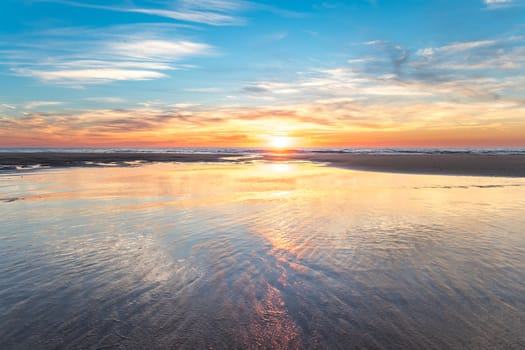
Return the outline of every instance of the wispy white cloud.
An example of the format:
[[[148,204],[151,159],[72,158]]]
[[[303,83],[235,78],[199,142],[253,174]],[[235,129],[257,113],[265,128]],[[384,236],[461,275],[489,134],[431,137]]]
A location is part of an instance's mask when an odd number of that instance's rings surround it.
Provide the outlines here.
[[[182,8],[199,9],[221,11],[223,12],[241,10],[246,8],[250,6],[249,2],[244,1],[234,0],[180,0],[179,3]]]
[[[98,60],[75,60],[69,61],[55,61],[54,63],[57,67],[69,69],[96,68],[105,68],[110,67],[126,69],[133,68],[131,69],[156,70],[177,70],[179,67],[167,62],[159,62],[137,61],[126,61],[104,60],[106,61]],[[116,59],[119,54],[117,53],[111,53]]]
[[[486,4],[486,8],[490,10],[494,10],[501,9],[523,5],[520,0],[484,0],[482,1]]]
[[[487,4],[496,4],[511,3],[514,1],[512,0],[485,0],[483,1]]]
[[[114,81],[131,80],[149,80],[167,77],[167,75],[160,72],[141,70],[102,68],[96,68],[94,69],[62,70],[42,70],[20,69],[14,69],[14,72],[21,76],[27,76],[36,77],[46,82],[55,82],[67,84],[72,83],[79,85],[103,83]]]
[[[129,58],[165,61],[174,61],[188,56],[208,53],[212,50],[211,46],[206,44],[188,41],[147,40],[139,40],[137,41],[108,43],[108,49],[116,55],[121,55]]]
[[[520,85],[525,77],[525,37],[514,36],[502,38],[465,42],[455,42],[436,47],[418,49],[416,55],[411,55],[409,50],[401,46],[382,41],[367,41],[366,45],[379,52],[365,52],[362,59],[355,58],[348,61],[348,65],[326,69],[311,70],[297,75],[295,80],[253,81],[240,91],[245,94],[237,97],[240,102],[245,97],[259,96],[268,100],[273,97],[276,104],[312,104],[313,101],[325,107],[327,101],[339,101],[332,104],[339,113],[353,113],[357,104],[368,106],[369,112],[362,108],[361,112],[370,115],[369,110],[377,105],[434,104],[438,102],[456,101],[463,104],[489,102],[495,105],[503,101],[509,102],[503,108],[515,108],[524,104],[517,96],[525,93],[525,87]],[[341,104],[343,100],[351,103]],[[333,109],[330,115],[335,115]]]
[[[359,58],[349,59],[347,62],[351,64],[355,64],[375,62],[380,61],[380,59],[376,57],[363,57]]]
[[[497,41],[493,40],[483,40],[481,41],[459,42],[435,48],[425,48],[418,50],[416,54],[420,56],[429,57],[437,53],[450,54],[457,53],[478,48],[486,47],[494,45],[498,43]]]
[[[0,103],[0,109],[9,109],[13,110],[16,109],[16,106],[12,104]]]
[[[28,38],[18,45],[15,44],[9,52],[3,52],[4,59],[0,60],[0,64],[11,66],[11,70],[15,75],[34,77],[48,83],[67,85],[76,87],[88,84],[100,84],[114,81],[135,80],[148,80],[168,77],[167,71],[190,68],[191,65],[178,63],[192,57],[212,54],[216,51],[211,45],[188,40],[166,39],[173,35],[170,31],[164,32],[162,27],[152,31],[134,32],[135,26],[131,26],[127,33],[121,28],[107,28],[104,34],[100,30],[92,31],[80,28],[76,31],[71,28],[64,32],[58,32],[53,35],[47,33],[43,39],[38,35]]]
[[[239,25],[245,22],[239,18],[224,14],[211,12],[193,11],[182,12],[182,11],[165,10],[155,9],[135,8],[131,9],[113,8],[106,8],[114,11],[129,12],[139,13],[163,17],[179,20],[209,24],[210,25]]]
[[[198,104],[192,103],[176,103],[169,106],[171,107],[179,109],[189,109],[187,108],[198,106]]]
[[[485,76],[498,75],[501,77],[510,74],[522,74],[525,69],[525,37],[521,36],[513,36],[500,39],[454,43],[439,47],[423,48],[417,51],[413,60],[407,64],[420,73],[431,74],[438,71],[442,78],[457,80],[454,76],[460,75],[467,76],[474,74],[481,74]]]
[[[43,0],[46,2],[58,3],[70,6],[90,8],[117,12],[132,13],[136,13],[167,18],[175,20],[200,23],[219,26],[230,25],[239,25],[244,23],[243,19],[234,13],[243,8],[244,2],[234,1],[215,1],[211,0],[199,1],[183,1],[173,4],[168,8],[139,7],[135,6],[114,6],[64,0]]]
[[[97,102],[104,103],[109,103],[113,104],[122,103],[126,102],[126,99],[121,98],[117,97],[91,97],[87,98],[84,98],[85,101]]]
[[[57,106],[65,104],[63,103],[65,102],[53,101],[34,101],[32,102],[26,103],[24,106],[25,109],[33,109],[41,107]]]

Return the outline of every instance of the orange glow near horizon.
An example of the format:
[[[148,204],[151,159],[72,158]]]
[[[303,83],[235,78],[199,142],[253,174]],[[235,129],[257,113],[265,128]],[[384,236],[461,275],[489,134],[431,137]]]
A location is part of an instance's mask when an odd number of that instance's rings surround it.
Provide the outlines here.
[[[293,137],[287,136],[275,136],[260,138],[255,136],[259,131],[244,131],[215,132],[208,129],[198,133],[194,132],[154,132],[150,133],[134,132],[129,132],[124,135],[120,134],[107,134],[94,137],[80,133],[69,136],[55,134],[27,135],[22,131],[1,135],[0,140],[0,148],[35,147],[134,147],[254,147],[269,148],[279,152],[298,148],[319,147],[333,147],[337,148],[352,147],[378,148],[389,147],[438,147],[525,147],[525,139],[522,129],[514,129],[490,133],[486,131],[468,130],[443,130],[439,131],[423,130],[391,131],[335,131],[313,132],[309,130],[298,130]]]
[[[0,130],[0,147],[153,147],[245,147],[268,148],[281,152],[298,148],[321,147],[333,148],[356,147],[374,148],[397,147],[525,147],[525,122],[521,121],[507,124],[480,125],[440,125],[433,127],[407,122],[396,125],[371,124],[363,125],[334,121],[325,123],[312,117],[287,116],[280,119],[272,115],[251,119],[251,114],[239,116],[232,113],[206,121],[207,115],[203,115],[202,122],[196,123],[176,119],[166,123],[137,123],[134,119],[139,114],[125,111],[113,111],[105,110],[69,118],[57,119],[45,115],[26,118],[18,122],[7,122],[0,115],[0,125],[4,120],[3,126]],[[150,120],[155,120],[155,113],[151,112]],[[148,116],[147,111],[140,111],[141,115]]]

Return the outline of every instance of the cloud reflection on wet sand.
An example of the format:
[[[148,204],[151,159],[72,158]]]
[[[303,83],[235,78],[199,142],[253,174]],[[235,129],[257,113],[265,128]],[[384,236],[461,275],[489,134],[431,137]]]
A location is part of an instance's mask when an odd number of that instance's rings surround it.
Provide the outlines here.
[[[0,176],[0,198],[25,198],[21,201],[0,202],[4,214],[0,220],[0,337],[9,348],[102,348],[110,346],[172,348],[457,348],[486,349],[498,347],[521,348],[525,343],[521,325],[525,316],[525,254],[523,181],[515,179],[383,174],[334,169],[310,163],[267,163],[255,161],[249,164],[150,164],[135,168],[80,168],[42,171],[26,176]]]

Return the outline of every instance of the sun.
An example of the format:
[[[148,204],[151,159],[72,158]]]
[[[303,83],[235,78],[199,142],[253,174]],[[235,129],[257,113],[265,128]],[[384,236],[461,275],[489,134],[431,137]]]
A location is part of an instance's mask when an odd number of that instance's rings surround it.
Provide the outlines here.
[[[283,150],[291,146],[292,142],[292,138],[285,136],[270,136],[268,139],[268,143],[271,148]]]

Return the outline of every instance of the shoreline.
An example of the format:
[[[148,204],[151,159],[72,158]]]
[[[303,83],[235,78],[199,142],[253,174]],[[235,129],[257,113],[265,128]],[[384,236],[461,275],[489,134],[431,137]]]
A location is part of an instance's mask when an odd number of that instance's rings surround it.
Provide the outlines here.
[[[525,155],[463,154],[394,154],[390,155],[376,154],[319,153],[268,153],[259,155],[257,159],[271,161],[309,161],[325,163],[330,166],[355,170],[395,173],[450,175],[478,176],[525,177]],[[114,153],[61,152],[0,152],[0,172],[5,172],[30,169],[35,166],[56,167],[121,166],[131,166],[135,162],[242,162],[246,161],[240,154],[180,153],[142,153],[138,152]]]

